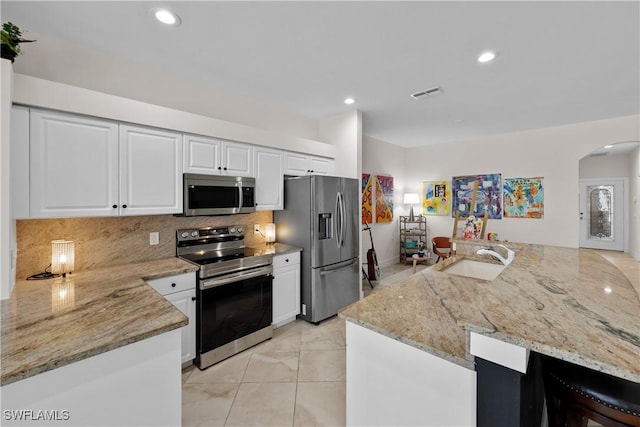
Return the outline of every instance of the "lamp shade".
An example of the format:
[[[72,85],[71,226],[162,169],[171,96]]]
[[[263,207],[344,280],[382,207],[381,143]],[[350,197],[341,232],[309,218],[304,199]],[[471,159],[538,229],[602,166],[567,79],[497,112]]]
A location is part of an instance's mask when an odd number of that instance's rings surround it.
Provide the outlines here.
[[[274,223],[267,223],[265,226],[265,239],[267,243],[271,243],[275,242],[276,236],[276,227]]]
[[[405,193],[404,196],[404,204],[415,204],[419,203],[419,195],[416,193]]]
[[[74,242],[65,240],[52,240],[52,250],[51,273],[54,274],[59,274],[66,275],[66,273],[74,271]]]

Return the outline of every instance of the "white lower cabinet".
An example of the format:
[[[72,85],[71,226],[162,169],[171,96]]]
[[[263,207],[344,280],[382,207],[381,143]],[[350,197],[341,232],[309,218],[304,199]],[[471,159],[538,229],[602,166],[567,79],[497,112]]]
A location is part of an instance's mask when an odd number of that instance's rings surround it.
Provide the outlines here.
[[[149,280],[146,282],[162,295],[178,309],[189,318],[189,324],[181,329],[181,338],[182,346],[181,359],[183,365],[191,363],[195,357],[196,345],[195,340],[196,328],[195,324],[196,320],[196,283],[195,272],[182,274]]]
[[[277,327],[293,321],[300,312],[300,252],[296,252],[273,256],[273,262],[274,271],[273,290],[273,319],[272,324]]]

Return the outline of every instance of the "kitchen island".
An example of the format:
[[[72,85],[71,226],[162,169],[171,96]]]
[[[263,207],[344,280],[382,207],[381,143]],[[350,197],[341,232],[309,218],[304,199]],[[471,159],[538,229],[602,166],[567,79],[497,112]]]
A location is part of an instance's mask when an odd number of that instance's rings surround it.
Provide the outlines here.
[[[180,328],[188,323],[187,318],[168,301],[147,284],[146,280],[195,271],[198,267],[177,258],[159,260],[78,272],[63,278],[18,282],[10,299],[2,301],[1,370],[3,421],[8,424],[50,423],[61,425],[171,425],[180,423]],[[167,392],[158,393],[159,387]],[[45,410],[58,412],[40,413]]]
[[[476,382],[474,341],[495,346],[499,355],[520,351],[526,362],[530,352],[540,353],[635,382],[640,382],[640,298],[624,274],[593,251],[537,245],[507,244],[516,251],[516,258],[492,282],[446,273],[446,267],[465,257],[473,257],[479,245],[459,242],[457,256],[380,291],[344,309],[341,314],[347,321],[347,425],[421,424],[442,425],[476,425]]]

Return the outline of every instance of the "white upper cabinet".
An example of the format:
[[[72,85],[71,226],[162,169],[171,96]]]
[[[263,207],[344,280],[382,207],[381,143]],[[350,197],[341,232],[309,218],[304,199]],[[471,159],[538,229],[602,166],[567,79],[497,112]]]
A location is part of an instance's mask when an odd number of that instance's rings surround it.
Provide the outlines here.
[[[295,175],[299,176],[316,174],[317,175],[331,175],[333,166],[333,162],[331,159],[290,152],[285,152],[285,162],[284,175]]]
[[[255,195],[256,199],[256,210],[283,210],[283,155],[281,151],[271,149],[262,147],[255,147],[255,167],[256,189]]]
[[[181,141],[180,134],[142,127],[119,125],[115,122],[69,114],[32,109],[30,115],[30,218],[55,217],[135,215],[178,213],[182,212],[182,174]]]
[[[215,175],[225,175],[254,177],[253,158],[253,147],[249,145],[245,144],[193,135],[184,135],[184,172],[189,173],[195,173]]]
[[[55,112],[31,110],[30,123],[30,217],[107,216],[114,214],[113,205],[118,203],[118,124],[114,122]]]
[[[223,141],[222,146],[222,152],[223,162],[222,166],[223,170],[223,174],[227,175],[238,176],[254,177],[254,171],[253,156],[254,146],[228,141]]]
[[[309,166],[311,174],[322,175],[333,175],[333,160],[319,157],[309,156]]]
[[[182,135],[178,133],[144,127],[128,125],[120,125],[120,211],[122,215],[150,215],[155,214],[182,213]]]
[[[184,173],[220,174],[221,168],[221,158],[220,154],[222,141],[215,139],[192,135],[184,135]]]

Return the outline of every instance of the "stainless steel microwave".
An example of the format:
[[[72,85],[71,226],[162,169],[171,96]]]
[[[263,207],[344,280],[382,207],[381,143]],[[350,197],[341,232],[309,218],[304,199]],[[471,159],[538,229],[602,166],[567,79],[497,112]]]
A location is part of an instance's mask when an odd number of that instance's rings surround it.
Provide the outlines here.
[[[224,215],[255,212],[255,178],[196,174],[195,174],[183,174],[184,183],[183,196],[184,216]]]

